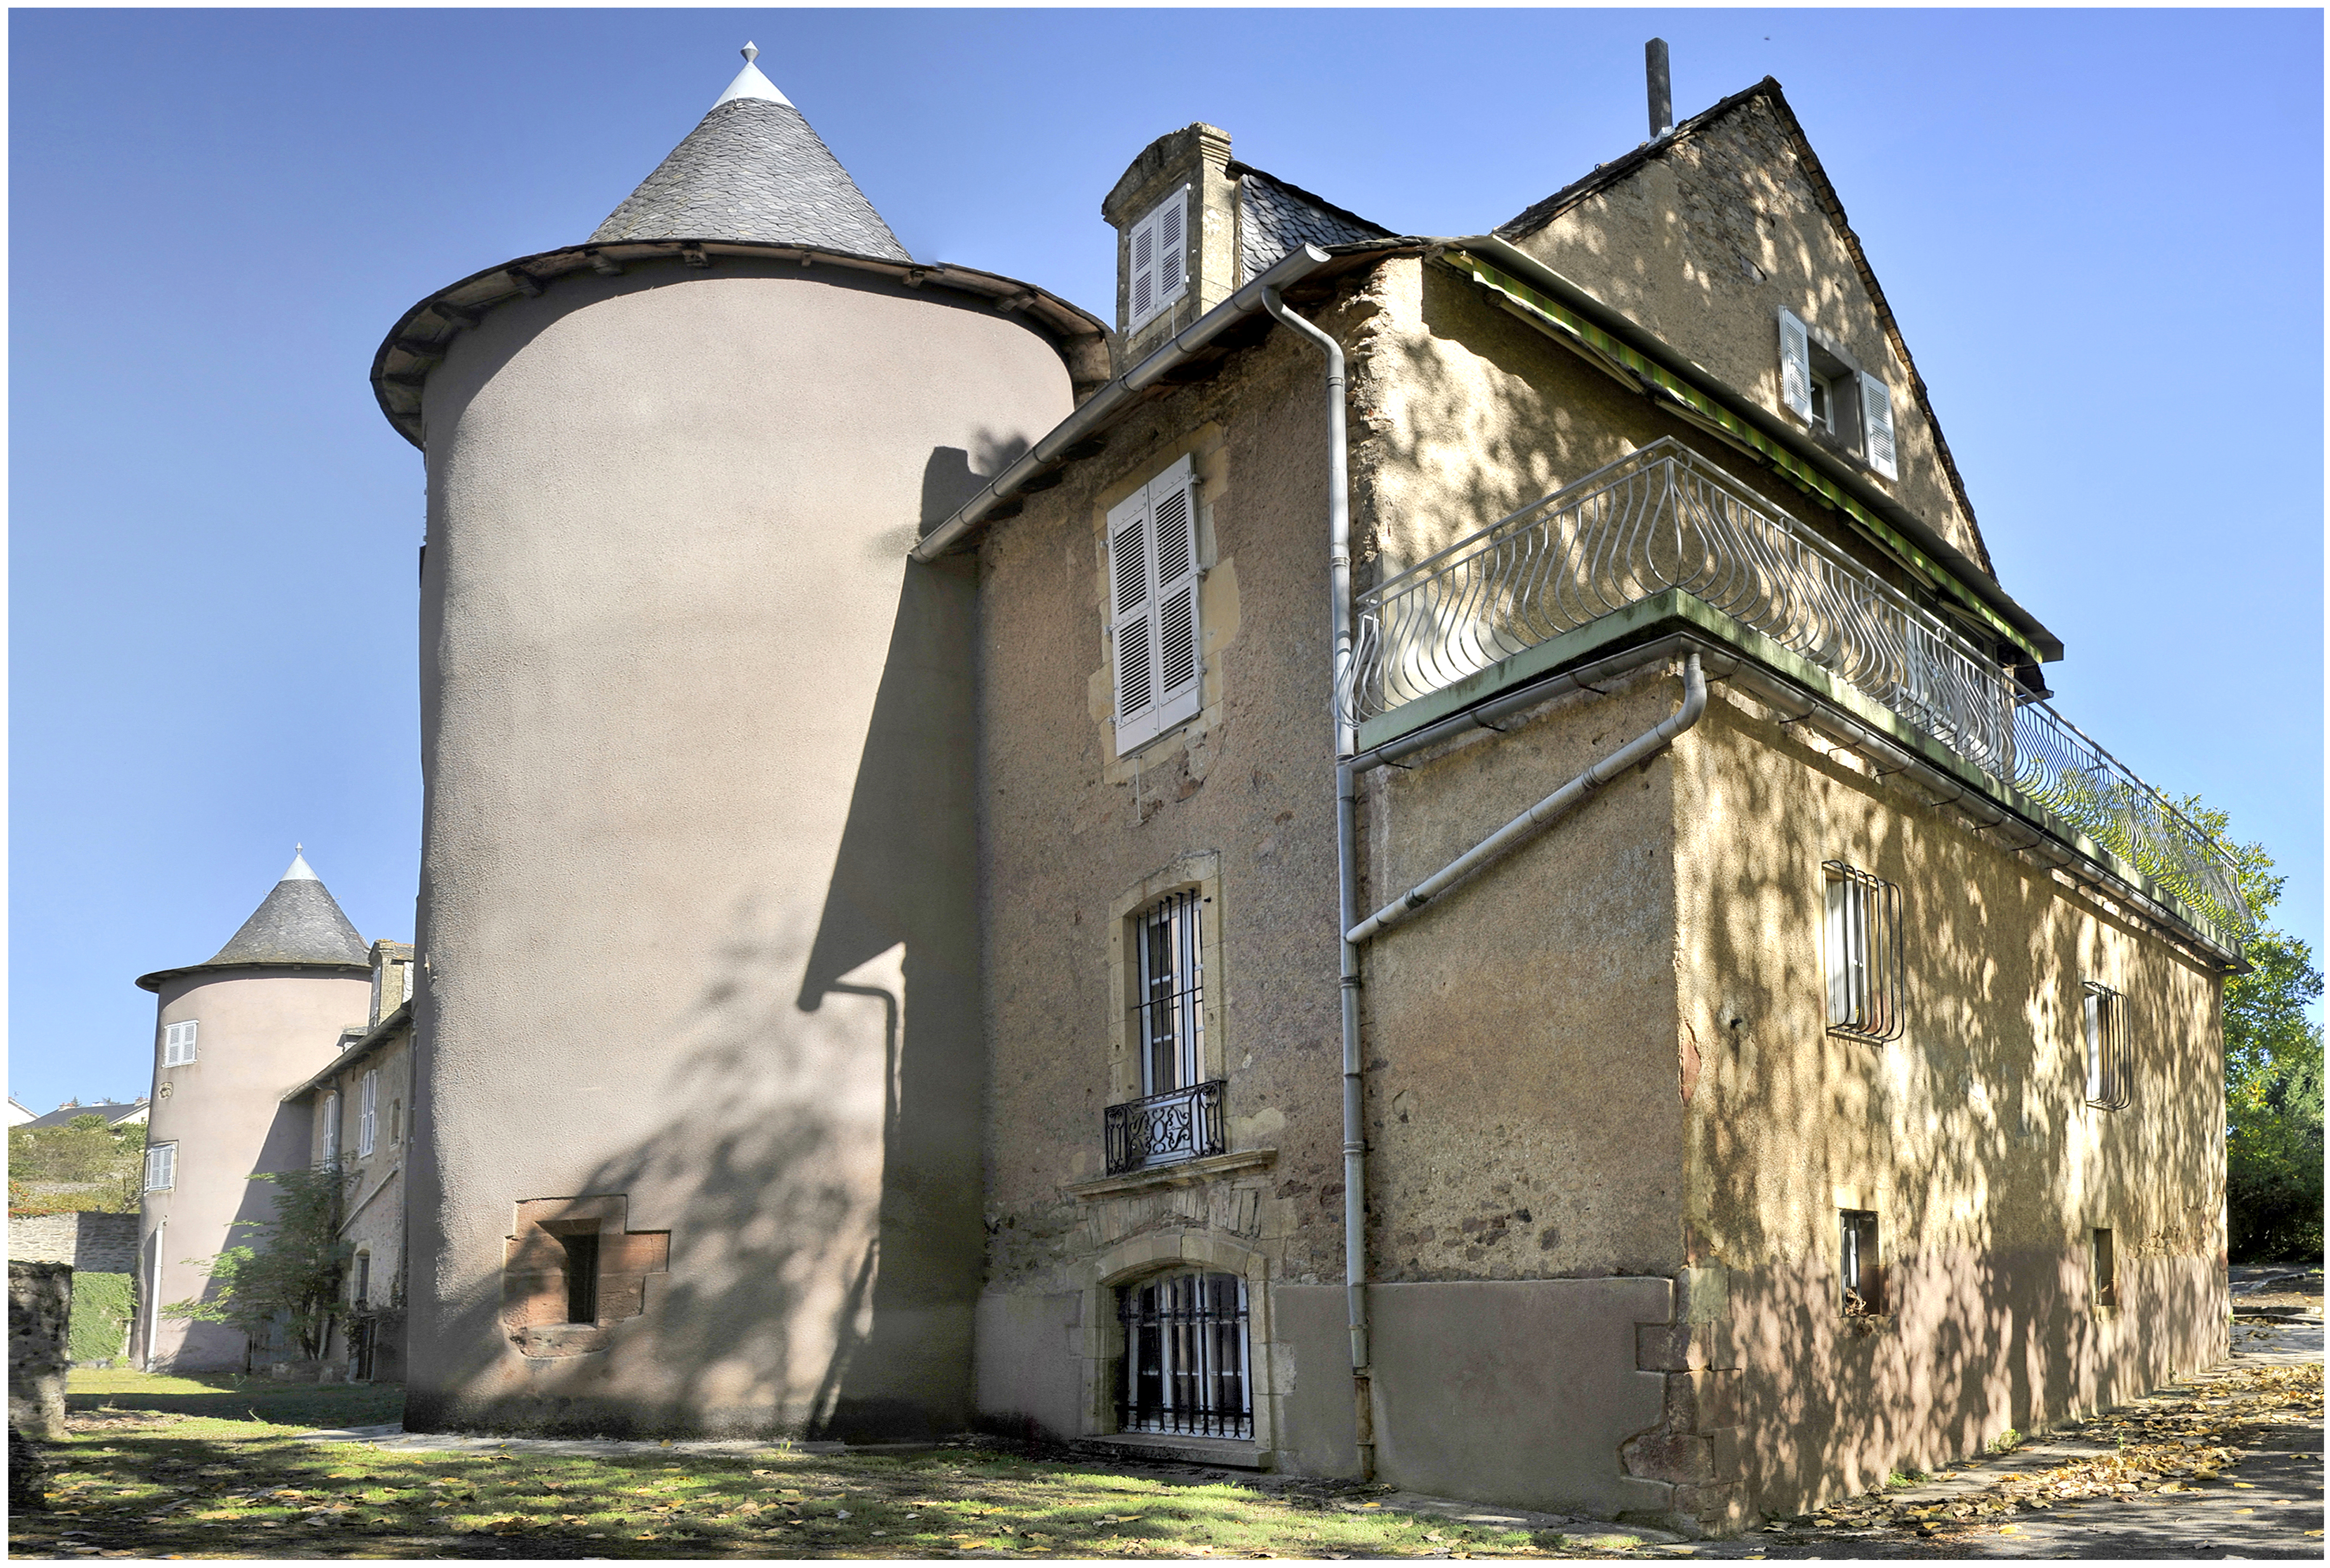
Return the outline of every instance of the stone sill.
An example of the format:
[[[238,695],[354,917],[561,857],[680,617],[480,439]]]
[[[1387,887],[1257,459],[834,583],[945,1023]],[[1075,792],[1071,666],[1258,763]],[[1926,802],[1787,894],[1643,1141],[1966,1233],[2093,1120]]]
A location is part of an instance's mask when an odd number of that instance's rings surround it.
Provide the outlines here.
[[[1067,1185],[1066,1191],[1082,1202],[1157,1188],[1192,1185],[1243,1171],[1266,1169],[1275,1162],[1275,1148],[1262,1148],[1214,1156]]]
[[[1260,1470],[1272,1469],[1273,1450],[1260,1449],[1254,1441],[1157,1433],[1119,1432],[1077,1439],[1074,1445],[1076,1449],[1106,1452],[1121,1458]]]

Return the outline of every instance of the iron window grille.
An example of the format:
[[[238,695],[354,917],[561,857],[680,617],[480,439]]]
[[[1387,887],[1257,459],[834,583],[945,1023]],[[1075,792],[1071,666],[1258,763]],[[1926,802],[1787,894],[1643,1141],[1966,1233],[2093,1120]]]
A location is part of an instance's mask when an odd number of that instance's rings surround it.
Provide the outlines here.
[[[1874,1043],[1897,1040],[1903,1032],[1903,961],[1900,889],[1838,860],[1823,863],[1825,883],[1825,964],[1828,996],[1828,1033]]]
[[[144,1191],[173,1190],[175,1184],[175,1144],[154,1145],[147,1149],[147,1154]]]
[[[2129,1075],[2125,1054],[2125,1017],[2127,1001],[2123,995],[2096,981],[2083,982],[2083,1033],[2085,1050],[2085,1099],[2089,1105],[2110,1110],[2125,1109],[2130,1102]]]
[[[1125,1344],[1117,1402],[1120,1431],[1251,1440],[1254,1435],[1250,1361],[1249,1308],[1246,1281],[1235,1274],[1190,1272],[1165,1275],[1118,1289],[1118,1309]]]
[[[1140,1098],[1107,1108],[1104,1119],[1108,1170],[1113,1174],[1224,1152],[1223,1081],[1205,1079],[1202,893],[1192,888],[1167,895],[1132,919],[1135,994],[1130,1022],[1139,1063]]]
[[[193,1063],[196,1059],[198,1025],[197,1021],[185,1021],[166,1025],[164,1033],[163,1066],[170,1066]]]
[[[1884,1311],[1880,1263],[1879,1215],[1870,1211],[1842,1210],[1839,1212],[1842,1251],[1842,1311],[1847,1316],[1877,1316]]]

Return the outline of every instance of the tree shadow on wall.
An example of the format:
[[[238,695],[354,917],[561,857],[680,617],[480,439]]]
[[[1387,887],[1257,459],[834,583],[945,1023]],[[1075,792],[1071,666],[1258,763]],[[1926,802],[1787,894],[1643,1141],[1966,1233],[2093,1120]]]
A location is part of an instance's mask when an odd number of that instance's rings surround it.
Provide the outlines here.
[[[469,1307],[436,1326],[445,1343],[478,1347],[443,1386],[496,1393],[453,1396],[419,1418],[444,1424],[594,1432],[780,1432],[855,1440],[926,1437],[962,1429],[971,1414],[971,1322],[982,1273],[983,1023],[979,983],[974,685],[975,562],[908,563],[822,908],[770,893],[703,915],[726,930],[661,1074],[644,1071],[635,1089],[675,1108],[649,1134],[592,1168],[579,1195],[653,1195],[654,1223],[671,1225],[668,1273],[649,1277],[645,1315],[612,1326],[605,1353],[531,1362],[506,1381],[508,1335],[497,1320],[498,1284],[464,1292]],[[921,524],[925,532],[984,480],[962,449],[941,448],[926,464]]]

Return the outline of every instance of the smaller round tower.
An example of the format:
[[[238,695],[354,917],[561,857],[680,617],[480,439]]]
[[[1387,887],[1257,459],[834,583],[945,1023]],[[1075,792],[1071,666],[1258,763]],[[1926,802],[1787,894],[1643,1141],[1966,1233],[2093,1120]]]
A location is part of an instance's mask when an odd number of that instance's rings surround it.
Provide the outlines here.
[[[221,1325],[159,1318],[156,1307],[203,1296],[207,1281],[199,1261],[254,1238],[235,1226],[266,1219],[273,1210],[272,1192],[252,1176],[303,1167],[311,1157],[305,1111],[281,1104],[281,1096],[332,1058],[341,1030],[365,1019],[371,995],[367,946],[300,854],[282,878],[223,948],[206,962],[146,974],[135,983],[158,996],[145,1190],[141,1205],[137,1355],[148,1370],[241,1370],[248,1350],[242,1333]]]

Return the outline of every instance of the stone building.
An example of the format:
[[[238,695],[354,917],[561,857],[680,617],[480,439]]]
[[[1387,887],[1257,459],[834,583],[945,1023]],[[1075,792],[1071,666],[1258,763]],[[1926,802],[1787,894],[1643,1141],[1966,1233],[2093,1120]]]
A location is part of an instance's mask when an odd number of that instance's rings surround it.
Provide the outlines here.
[[[160,1316],[159,1308],[203,1297],[209,1287],[201,1261],[254,1238],[246,1227],[272,1216],[273,1194],[256,1176],[305,1167],[311,1162],[309,1121],[283,1104],[284,1091],[330,1061],[346,1024],[365,1015],[374,975],[365,945],[302,855],[224,947],[207,961],[140,976],[137,984],[157,996],[154,1072],[137,1262],[138,1318],[133,1353],[147,1370],[242,1370],[257,1349],[229,1326]]]
[[[403,1364],[403,1315],[406,1225],[403,1173],[410,1138],[412,948],[408,944],[376,940],[371,946],[371,1001],[366,1023],[340,1031],[338,1053],[318,1072],[280,1097],[295,1120],[309,1129],[308,1164],[341,1172],[344,1183],[340,1234],[348,1250],[343,1294],[346,1308],[331,1327],[322,1359],[327,1367],[353,1381],[400,1380]]]
[[[1215,127],[1160,137],[1104,198],[1121,266],[1109,327],[1030,285],[910,258],[800,113],[749,63],[726,97],[589,241],[476,273],[408,311],[374,363],[383,410],[426,457],[430,500],[422,613],[425,815],[414,1039],[409,1423],[486,1429],[924,1434],[966,1424],[1724,1532],[2060,1419],[2221,1354],[2221,983],[2249,925],[2219,847],[2045,704],[2059,639],[1999,582],[1922,380],[1821,163],[1768,79],[1677,127],[1653,97],[1653,138],[1484,233],[1405,237],[1237,161]]]

